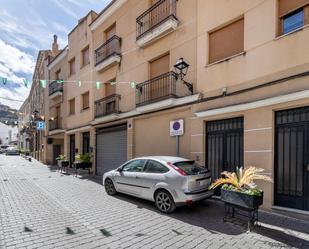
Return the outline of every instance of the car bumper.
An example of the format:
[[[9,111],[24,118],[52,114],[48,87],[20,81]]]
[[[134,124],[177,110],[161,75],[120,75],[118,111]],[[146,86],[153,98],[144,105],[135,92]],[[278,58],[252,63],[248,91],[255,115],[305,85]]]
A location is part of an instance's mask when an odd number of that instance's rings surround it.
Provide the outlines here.
[[[213,196],[214,192],[213,190],[205,190],[203,191],[202,191],[194,193],[184,193],[179,196],[180,197],[175,200],[176,205],[179,206],[193,203],[194,202],[199,201],[204,199],[209,198],[212,196]]]

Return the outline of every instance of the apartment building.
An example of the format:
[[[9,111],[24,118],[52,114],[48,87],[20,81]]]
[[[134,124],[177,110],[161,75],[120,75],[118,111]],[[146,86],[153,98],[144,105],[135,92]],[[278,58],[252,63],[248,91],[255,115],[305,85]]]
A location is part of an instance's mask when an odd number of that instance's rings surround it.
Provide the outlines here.
[[[51,81],[45,96],[48,102],[45,110],[49,122],[47,134],[47,158],[51,163],[58,154],[63,153],[73,162],[75,153],[91,152],[93,156],[93,173],[100,175],[133,157],[149,155],[178,155],[196,160],[210,169],[214,179],[220,176],[220,172],[226,170],[233,171],[238,166],[254,166],[264,168],[274,179],[273,183],[260,183],[264,191],[264,208],[287,208],[295,210],[309,210],[309,88],[308,79],[309,57],[307,41],[309,36],[309,0],[237,0],[233,1],[195,0],[114,0],[98,14],[92,11],[87,14],[69,34],[67,47],[48,64],[48,76]],[[170,136],[171,122],[176,120],[183,124],[184,134],[178,137]]]
[[[76,153],[89,153],[92,148],[93,141],[90,134],[91,128],[88,122],[92,121],[93,110],[92,91],[92,73],[93,57],[89,54],[92,49],[91,36],[89,25],[97,15],[94,11],[90,11],[86,16],[79,20],[76,26],[68,35],[68,45],[47,65],[49,84],[45,92],[45,97],[47,100],[46,111],[48,123],[48,129],[46,130],[47,142],[47,163],[52,164],[56,164],[55,158],[61,154],[66,155],[71,164],[75,161],[75,157]]]
[[[171,0],[157,1],[114,1],[104,10],[98,16],[90,26],[93,36],[95,63],[93,78],[106,84],[100,89],[95,91],[95,106],[94,119],[91,123],[96,130],[96,173],[100,175],[109,170],[136,156],[161,154],[174,155],[176,151],[176,139],[169,136],[169,121],[175,119],[189,119],[191,113],[189,105],[182,107],[180,106],[198,99],[198,94],[191,95],[191,85],[196,86],[196,15],[196,1],[175,1]],[[190,65],[186,78],[188,86],[183,83],[175,72],[173,65],[182,57]],[[190,135],[187,131],[181,139],[183,144],[180,148],[181,155],[189,157],[189,145]]]
[[[45,116],[47,128],[45,131],[46,141],[46,163],[52,165],[56,164],[56,159],[60,154],[64,154],[65,146],[65,141],[66,121],[67,111],[67,107],[66,103],[68,86],[64,82],[67,78],[67,74],[68,62],[67,58],[68,52],[68,48],[66,47],[60,51],[59,51],[58,55],[53,58],[47,66],[48,74],[48,86],[45,91],[45,98],[46,102],[45,107]]]
[[[31,87],[28,99],[30,107],[30,146],[33,157],[38,160],[45,162],[45,140],[44,131],[36,129],[36,125],[38,121],[45,121],[45,105],[44,88],[41,87],[40,82],[41,79],[47,79],[47,65],[52,57],[56,55],[58,51],[56,46],[54,46],[52,50],[40,50],[37,57],[35,69],[33,74],[33,78]],[[55,40],[53,44],[55,45]]]
[[[18,148],[23,149],[21,150],[26,150],[30,152],[31,149],[30,144],[30,123],[31,119],[30,108],[30,104],[28,98],[24,101],[18,112]]]
[[[197,91],[203,94],[203,98],[197,103],[192,106],[191,133],[191,158],[198,158],[211,169],[214,178],[218,177],[222,170],[234,170],[238,166],[248,166],[252,165],[263,168],[273,176],[274,183],[261,183],[264,193],[264,207],[269,209],[284,207],[303,210],[309,210],[309,189],[308,152],[309,136],[308,130],[309,120],[309,86],[308,82],[309,50],[307,43],[309,32],[307,28],[309,1],[270,0],[266,1],[200,1],[198,3],[197,25],[198,29],[197,36]]]
[[[168,154],[176,155],[176,139],[169,134],[171,120],[183,119],[186,133],[180,137],[179,154],[196,160],[210,168],[216,179],[222,170],[234,171],[237,166],[247,166],[252,165],[266,169],[274,179],[274,183],[260,183],[264,191],[264,207],[269,209],[283,207],[304,210],[309,210],[308,135],[308,54],[307,37],[309,33],[307,28],[308,20],[308,1],[269,0],[243,1],[180,1],[115,1],[99,14],[90,27],[93,33],[94,52],[96,60],[95,65],[94,78],[107,83],[103,90],[95,92],[95,107],[94,120],[91,124],[96,128],[96,173],[101,174],[129,158],[144,155]],[[173,65],[179,58],[183,58],[190,66],[183,82],[173,69]],[[187,91],[190,87],[182,89],[181,94],[173,92],[177,87],[188,86],[185,82],[193,84],[193,92]],[[130,82],[137,82],[135,92],[130,86]]]

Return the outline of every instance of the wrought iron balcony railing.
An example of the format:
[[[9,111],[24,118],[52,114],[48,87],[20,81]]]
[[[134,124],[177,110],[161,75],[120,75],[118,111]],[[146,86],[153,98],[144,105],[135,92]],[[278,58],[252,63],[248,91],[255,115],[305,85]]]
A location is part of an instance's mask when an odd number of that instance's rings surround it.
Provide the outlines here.
[[[57,117],[51,120],[49,120],[49,131],[60,129],[62,129],[62,118],[59,118]]]
[[[63,92],[63,80],[54,80],[56,81],[52,81],[49,85],[49,96],[57,92]]]
[[[171,17],[174,17],[177,21],[176,14],[176,1],[178,0],[160,0],[157,2],[146,11],[138,17],[137,17],[136,21],[137,29],[137,36],[136,38],[137,40],[145,34],[153,29],[158,26],[166,20]]]
[[[97,65],[110,57],[114,55],[121,55],[121,38],[117,37],[119,36],[114,35],[99,47],[95,50],[95,65]]]
[[[158,76],[142,83],[136,85],[136,106],[140,106],[148,104],[166,99],[179,97],[176,92],[176,88],[177,74],[172,71]]]
[[[95,101],[95,117],[101,117],[109,114],[116,113],[120,113],[119,104],[121,96],[117,94],[113,94],[111,95],[106,97],[99,100]]]

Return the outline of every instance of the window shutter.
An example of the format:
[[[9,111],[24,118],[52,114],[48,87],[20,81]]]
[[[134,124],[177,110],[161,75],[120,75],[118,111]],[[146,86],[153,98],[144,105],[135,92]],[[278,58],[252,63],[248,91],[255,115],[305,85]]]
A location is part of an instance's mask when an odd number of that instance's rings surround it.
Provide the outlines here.
[[[231,56],[239,53],[243,52],[244,48],[244,20],[243,18],[239,20],[209,34],[209,64]]]
[[[309,0],[279,0],[279,11],[278,9],[279,18],[283,17],[283,16],[288,14],[299,8],[300,8],[308,4],[309,4]]]

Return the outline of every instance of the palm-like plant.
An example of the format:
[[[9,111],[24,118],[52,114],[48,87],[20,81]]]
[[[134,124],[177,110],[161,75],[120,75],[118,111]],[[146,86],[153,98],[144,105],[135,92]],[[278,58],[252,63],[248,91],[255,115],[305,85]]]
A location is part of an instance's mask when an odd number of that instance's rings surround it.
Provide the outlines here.
[[[231,185],[237,190],[244,189],[242,188],[249,189],[247,188],[252,189],[256,187],[254,180],[263,180],[267,181],[272,182],[272,179],[268,176],[264,174],[261,173],[264,172],[264,169],[258,168],[251,166],[250,167],[243,169],[242,167],[236,169],[236,173],[227,172],[227,171],[222,172],[223,177],[216,180],[210,187],[210,189],[213,189],[224,184]]]

